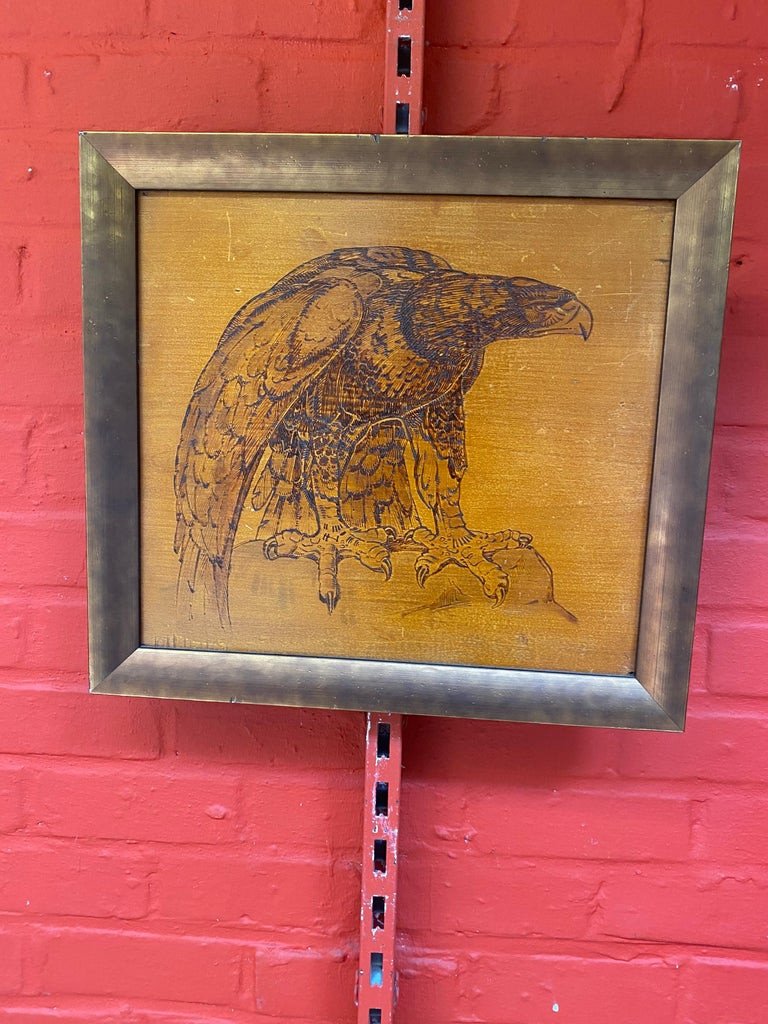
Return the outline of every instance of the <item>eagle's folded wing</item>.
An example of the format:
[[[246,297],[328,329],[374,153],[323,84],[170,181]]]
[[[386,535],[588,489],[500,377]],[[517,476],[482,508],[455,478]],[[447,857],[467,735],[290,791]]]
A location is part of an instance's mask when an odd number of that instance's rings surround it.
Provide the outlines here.
[[[222,623],[228,621],[227,584],[233,542],[242,507],[256,469],[273,430],[308,385],[337,355],[360,325],[364,308],[357,288],[346,280],[313,280],[286,293],[266,292],[238,313],[224,333],[220,345],[200,375],[185,416],[176,461],[175,486],[177,513],[175,548],[181,562],[179,585],[204,603],[213,597]]]

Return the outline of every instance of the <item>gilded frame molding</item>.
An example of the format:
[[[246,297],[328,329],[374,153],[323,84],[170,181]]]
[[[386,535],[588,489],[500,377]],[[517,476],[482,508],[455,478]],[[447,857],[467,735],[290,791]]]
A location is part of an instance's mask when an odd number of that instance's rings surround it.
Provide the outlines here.
[[[91,691],[102,693],[336,708],[672,731],[684,728],[733,209],[740,146],[739,142],[600,139],[124,133],[88,133],[81,135],[81,182],[86,420],[89,619]],[[671,268],[635,676],[626,677],[291,656],[160,649],[140,646],[136,195],[147,189],[392,193],[670,199],[676,203]]]

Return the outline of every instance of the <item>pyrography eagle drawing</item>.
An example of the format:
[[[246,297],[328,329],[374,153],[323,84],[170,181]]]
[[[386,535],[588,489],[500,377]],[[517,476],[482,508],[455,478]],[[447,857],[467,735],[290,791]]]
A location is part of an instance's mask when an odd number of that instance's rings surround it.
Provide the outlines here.
[[[176,458],[175,489],[177,508],[176,551],[180,560],[179,595],[186,594],[192,608],[216,608],[221,624],[229,623],[228,580],[236,531],[246,501],[261,515],[257,535],[268,558],[309,558],[317,564],[319,597],[331,613],[340,599],[338,564],[347,557],[391,578],[391,551],[407,545],[417,551],[414,568],[419,585],[449,564],[463,566],[478,579],[486,596],[497,604],[505,598],[510,580],[491,555],[505,546],[530,544],[530,536],[509,530],[490,535],[468,529],[460,506],[460,487],[466,464],[463,398],[481,371],[485,347],[492,342],[567,333],[586,340],[592,328],[592,312],[568,290],[528,278],[464,273],[428,252],[396,247],[338,249],[299,266],[236,312],[199,378],[186,411]],[[434,519],[428,526],[419,520],[410,480]]]

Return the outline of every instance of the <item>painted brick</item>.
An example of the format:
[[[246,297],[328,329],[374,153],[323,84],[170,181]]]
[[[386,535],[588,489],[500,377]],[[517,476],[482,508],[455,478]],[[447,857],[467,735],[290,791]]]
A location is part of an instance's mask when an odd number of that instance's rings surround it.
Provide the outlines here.
[[[0,1010],[4,1024],[39,1024],[46,1020],[65,1021],[71,1024],[275,1024],[274,1016],[226,1008],[220,1008],[187,1002],[179,1003],[175,1009],[169,1001],[141,1006],[137,1000],[131,1000],[130,1007],[124,1000],[105,997],[81,998],[74,996],[57,997],[54,1006],[50,997],[37,997],[0,998]],[[338,1024],[338,1020],[322,1020],[317,1017],[309,1019],[280,1017],[280,1024]]]
[[[768,426],[768,403],[764,400],[768,389],[768,345],[763,337],[750,335],[736,336],[727,332],[723,344],[716,417],[719,424],[754,426]],[[731,319],[727,316],[726,323]]]
[[[240,705],[205,705],[192,702],[177,702],[173,704],[174,751],[187,759],[208,765],[212,762],[241,763],[304,771],[314,768],[358,771],[363,761],[364,717],[358,713],[332,712],[315,709],[302,709]]]
[[[740,696],[768,698],[768,623],[743,623],[720,627],[715,625],[711,631],[709,669],[707,679],[707,687],[712,693]]]
[[[383,64],[377,60],[371,62],[369,55],[348,53],[325,57],[322,51],[314,60],[308,61],[303,45],[286,46],[283,59],[265,65],[261,96],[262,100],[260,130],[302,132],[310,130],[318,115],[328,132],[348,132],[353,129],[361,133],[381,131],[383,83]],[[310,95],[315,115],[308,109],[307,100]],[[339,75],[340,58],[343,62],[343,76]]]
[[[527,45],[565,45],[575,46],[582,43],[600,43],[615,44],[620,39],[625,17],[631,6],[619,0],[607,0],[603,3],[590,5],[576,0],[543,0],[539,4],[519,5],[519,28],[513,38],[515,42]]]
[[[7,667],[16,666],[22,661],[26,646],[26,634],[23,617],[17,613],[18,602],[14,600],[0,601],[0,667]]]
[[[593,936],[637,942],[649,942],[679,945],[704,945],[759,950],[768,949],[768,871],[744,869],[740,870],[702,869],[691,871],[690,867],[676,868],[665,865],[636,865],[628,869],[612,872],[600,889],[596,901],[597,909],[592,920]]]
[[[0,550],[0,577],[4,586],[18,584],[72,587],[83,586],[85,582],[85,531],[82,519],[57,517],[53,522],[50,516],[39,515],[30,518],[4,517],[2,521],[3,546]]]
[[[91,695],[84,692],[71,693],[46,690],[28,690],[14,691],[6,689],[2,694],[5,724],[0,732],[0,752],[27,754],[36,753],[126,759],[151,759],[158,756],[160,745],[157,702]]]
[[[474,841],[469,832],[466,838],[444,845],[444,849],[419,849],[416,837],[403,836],[398,879],[398,927],[409,933],[417,932],[422,941],[432,942],[432,936],[462,934],[472,936],[520,937],[546,935],[555,939],[584,938],[595,909],[595,898],[605,874],[604,866],[580,864],[576,873],[572,861],[527,860],[479,855],[474,851]]]
[[[21,991],[23,972],[23,944],[20,936],[0,930],[0,994],[13,994]]]
[[[669,3],[664,0],[645,0],[645,32],[650,45],[676,43],[691,45],[703,44],[716,46],[753,47],[768,45],[768,28],[765,24],[765,9],[760,0],[726,0],[722,2],[711,2],[707,0],[691,0],[686,4]],[[742,54],[742,61],[748,59],[747,54]]]
[[[26,250],[23,233],[16,228],[10,232],[3,232],[6,237],[0,238],[0,300],[6,310],[11,309],[19,303],[21,295],[21,278],[22,268],[26,255]]]
[[[242,796],[244,834],[249,841],[258,843],[262,848],[279,845],[296,848],[318,848],[338,850],[359,850],[362,834],[362,772],[330,773],[323,777],[309,772],[292,779],[279,772],[265,784],[265,776],[257,770],[252,781],[245,774]]]
[[[712,508],[707,508],[710,521],[732,524],[733,519],[752,520],[768,520],[768,431],[748,431],[741,429],[720,431],[713,449],[710,495]]]
[[[698,619],[694,633],[694,640],[691,663],[689,686],[689,693],[694,694],[705,690],[709,659],[710,636],[708,627]]]
[[[144,22],[144,0],[115,0],[107,6],[96,0],[82,0],[70,10],[55,0],[37,0],[35,4],[22,5],[10,0],[3,0],[0,4],[0,33],[10,37],[30,35],[34,38],[139,34]]]
[[[87,628],[85,598],[82,591],[73,590],[71,596],[53,598],[43,603],[32,602],[26,606],[24,613],[27,635],[27,646],[23,664],[25,668],[38,670],[51,669],[62,671],[82,673],[84,684],[87,671]]]
[[[23,827],[24,821],[23,801],[24,797],[24,785],[22,772],[17,769],[0,767],[0,833],[11,833]]]
[[[702,960],[694,961],[683,968],[681,980],[685,994],[681,1006],[684,1024],[763,1024],[765,1017],[765,1008],[768,997],[768,965],[765,961],[752,963],[718,958],[710,961]]]
[[[310,41],[355,40],[364,33],[372,35],[372,21],[378,33],[377,42],[383,32],[383,11],[380,5],[361,4],[353,0],[284,0],[279,4],[254,4],[244,0],[226,0],[204,10],[195,10],[181,0],[154,0],[149,9],[149,29],[163,33],[170,29],[189,38],[232,36],[250,37],[261,34],[277,39],[300,39]]]
[[[88,930],[63,929],[58,933],[51,933],[45,945],[45,959],[42,971],[42,984],[50,995],[79,994],[148,998],[230,1005],[238,1005],[238,976],[250,954],[236,944],[196,938],[183,938],[161,934],[156,935]]]
[[[0,464],[0,498],[4,503],[12,495],[16,495],[23,491],[27,480],[28,444],[35,420],[26,410],[19,410],[12,408],[0,409],[0,442],[3,452],[3,458]]]
[[[14,321],[13,326],[3,322],[0,308],[0,329],[3,335],[3,373],[0,377],[0,405],[4,407],[70,406],[81,405],[83,389],[81,344],[81,331],[78,319],[65,322],[29,325],[25,324],[23,329]]]
[[[20,299],[24,313],[49,321],[58,318],[79,318],[81,310],[81,282],[79,249],[80,241],[79,230],[73,227],[69,229],[47,227],[43,230],[28,229],[25,238],[25,254]]]
[[[25,61],[19,56],[11,55],[0,55],[0,94],[3,98],[3,102],[0,106],[0,129],[29,123],[24,101],[26,89],[27,66]]]
[[[213,37],[234,36],[253,37],[257,31],[257,6],[245,0],[222,0],[218,3],[201,9],[192,6],[182,0],[154,0],[148,7],[148,30],[165,37],[171,32],[185,40]]]
[[[44,915],[133,919],[145,916],[149,907],[149,879],[152,863],[145,858],[125,856],[112,850],[97,850],[82,847],[76,840],[69,844],[60,843],[41,849],[30,846],[29,842],[15,841],[0,842],[0,908],[3,912],[37,916]]]
[[[707,795],[700,805],[693,831],[695,853],[698,859],[722,865],[741,864],[758,865],[765,864],[766,821],[768,814],[768,802],[761,788],[758,792],[737,789],[731,792],[714,792]]]
[[[480,6],[469,0],[454,0],[449,4],[426,4],[426,38],[431,46],[501,46],[510,41],[518,41],[521,37],[530,38],[530,19],[521,14],[518,4],[502,0],[489,0]]]
[[[563,50],[558,56],[564,63],[553,76],[544,74],[552,59],[548,52],[541,55],[541,64],[506,67],[503,111],[522,114],[527,125],[535,115],[541,128],[535,134],[593,134],[618,135],[627,133],[626,126],[633,126],[628,134],[655,137],[729,137],[735,130],[741,111],[739,96],[728,87],[728,73],[686,53],[673,60],[660,56],[628,64],[623,76],[610,51],[602,54],[603,71],[584,78]],[[544,126],[547,109],[552,109],[555,96],[564,94],[565,106],[559,106],[554,127],[548,131]],[[534,103],[526,114],[524,98],[528,89],[534,89]],[[568,123],[574,125],[570,132],[565,128]],[[596,53],[591,57],[597,64],[599,59]],[[648,102],[649,95],[654,95],[653,103]]]
[[[313,1013],[330,1021],[352,1020],[357,962],[353,952],[343,947],[296,952],[284,951],[279,948],[271,950],[262,946],[256,951],[254,985],[256,1008],[265,1014],[280,1017],[294,1016],[311,1018]]]
[[[709,536],[704,544],[699,595],[700,604],[705,607],[768,608],[768,539],[762,531],[747,535],[746,530],[737,536]]]
[[[619,732],[615,730],[582,730],[563,727],[452,719],[441,721],[424,717],[407,718],[404,734],[404,758],[408,766],[410,778],[482,782],[487,785],[503,785],[509,777],[526,784],[545,785],[549,780],[554,784],[565,776],[581,778],[614,776]]]
[[[37,834],[56,836],[88,836],[96,838],[179,843],[212,844],[236,841],[239,837],[238,804],[238,778],[184,773],[160,766],[143,769],[116,766],[108,767],[39,771],[30,776],[28,815],[35,822]]]
[[[30,103],[37,124],[73,131],[84,130],[161,130],[215,128],[219,130],[256,130],[258,105],[258,85],[261,73],[259,61],[250,55],[227,53],[205,56],[176,53],[170,54],[142,54],[135,56],[114,53],[52,56],[44,62],[36,61],[30,68]],[[185,95],[184,105],[179,104],[179,95]]]
[[[498,118],[500,103],[499,66],[486,55],[437,49],[429,54],[425,67],[424,102],[426,114],[425,131],[430,134],[492,134],[491,128]]]
[[[736,237],[733,242],[732,252],[729,268],[729,277],[725,319],[725,329],[728,334],[742,335],[746,334],[757,335],[757,344],[763,344],[761,321],[763,290],[763,270],[768,254],[768,249],[765,245],[761,246],[750,239],[743,239]]]
[[[245,925],[253,932],[293,929],[333,936],[357,934],[360,886],[359,858],[329,857],[322,860],[264,858],[249,847],[236,855],[225,852],[216,855],[217,870],[212,873],[210,856],[159,852],[157,868],[153,876],[153,899],[155,911],[160,918],[203,923],[209,921]]]
[[[579,61],[574,62],[572,46],[514,50],[514,58],[497,65],[472,51],[438,50],[431,56],[425,93],[428,113],[427,125],[430,132],[458,130],[486,134],[540,135],[640,135],[670,137],[727,137],[735,131],[742,112],[740,97],[728,86],[727,66],[706,64],[687,52],[674,62],[659,57],[624,66],[614,58],[613,48],[585,44],[579,47]],[[584,65],[594,68],[592,73],[584,75]]]
[[[13,226],[43,223],[58,225],[77,225],[79,221],[78,140],[74,132],[38,132],[33,129],[17,129],[0,132],[0,222]]]
[[[768,234],[768,210],[764,198],[768,190],[768,140],[763,141],[760,137],[755,138],[751,132],[744,142],[743,157],[740,166],[734,225],[734,236],[738,244],[745,243],[751,247],[752,243],[758,242],[764,245]],[[768,89],[768,74],[765,81],[755,88]],[[766,153],[760,153],[764,146]]]
[[[255,9],[256,25],[259,31],[274,38],[317,40],[352,40],[360,37],[375,8],[379,8],[375,22],[379,40],[383,37],[384,23],[382,5],[361,4],[355,0],[284,0],[279,4],[261,4]]]
[[[712,781],[761,782],[768,780],[768,720],[762,715],[692,715],[688,717],[685,734],[626,734],[618,762],[621,773],[642,778],[669,779],[699,778]]]
[[[119,109],[121,130],[216,130],[221,131],[296,130],[318,116],[324,118],[325,130],[381,130],[382,68],[365,50],[350,54],[346,44],[327,44],[332,52],[319,49],[308,61],[306,43],[263,41],[249,43],[246,53],[229,52],[200,55],[174,49],[171,53],[134,56],[113,53],[54,56],[44,62],[35,62],[30,69],[30,102],[36,125],[59,130],[115,130],[115,114]],[[343,86],[338,73],[340,64],[344,67]],[[177,99],[180,93],[186,97],[182,107]],[[165,82],[165,88],[157,89],[157,81]],[[312,96],[312,108],[308,107],[306,97]]]
[[[690,810],[685,798],[649,796],[631,792],[623,783],[597,791],[583,792],[573,786],[539,789],[529,783],[525,788],[511,791],[505,786],[441,785],[438,790],[433,783],[416,785],[406,777],[403,794],[403,820],[430,822],[421,829],[420,841],[430,848],[444,843],[461,845],[469,835],[475,852],[495,857],[528,856],[598,859],[655,860],[685,860],[689,850]]]
[[[28,444],[28,484],[27,493],[37,507],[55,508],[66,507],[82,510],[84,506],[84,493],[85,481],[82,410],[78,407],[62,408],[55,414],[41,414],[30,433]]]
[[[585,956],[581,957],[488,955],[478,952],[460,959],[445,951],[432,951],[422,958],[402,959],[399,1011],[405,1020],[482,1021],[486,1024],[539,1024],[543,1021],[589,1020],[590,1024],[616,1024],[620,1021],[652,1022],[656,1024],[675,1024],[675,1008],[679,979],[675,966],[654,958],[637,956],[631,963]],[[581,1010],[589,1005],[589,1016],[585,1018]]]

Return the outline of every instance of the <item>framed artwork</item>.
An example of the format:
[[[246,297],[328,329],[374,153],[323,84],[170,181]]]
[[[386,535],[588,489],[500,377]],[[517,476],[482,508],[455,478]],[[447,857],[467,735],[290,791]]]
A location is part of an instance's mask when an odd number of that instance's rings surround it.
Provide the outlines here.
[[[81,144],[91,687],[97,692],[672,730],[684,723],[739,143],[703,141],[85,133]]]

